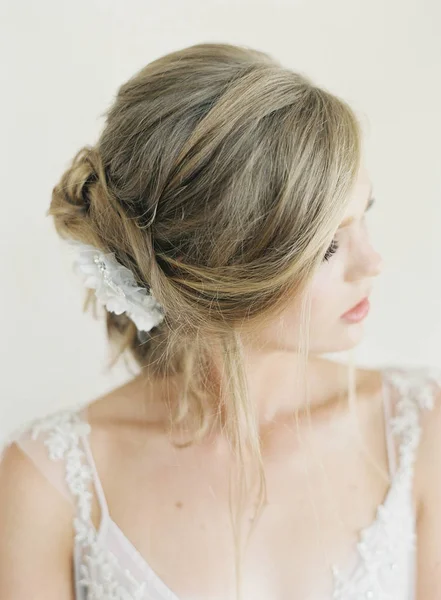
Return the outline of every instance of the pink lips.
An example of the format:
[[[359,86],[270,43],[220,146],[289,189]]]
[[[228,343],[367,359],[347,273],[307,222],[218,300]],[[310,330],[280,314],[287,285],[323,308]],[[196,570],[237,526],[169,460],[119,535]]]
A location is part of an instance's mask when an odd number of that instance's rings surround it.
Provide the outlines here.
[[[356,323],[362,320],[366,317],[369,312],[370,308],[370,303],[367,297],[362,300],[362,301],[347,312],[343,314],[341,318],[348,322],[352,323]]]

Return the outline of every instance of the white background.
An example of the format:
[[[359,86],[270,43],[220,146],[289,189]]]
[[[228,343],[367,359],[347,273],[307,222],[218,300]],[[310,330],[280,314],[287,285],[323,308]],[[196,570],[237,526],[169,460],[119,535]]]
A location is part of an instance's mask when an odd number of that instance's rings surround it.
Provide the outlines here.
[[[126,379],[129,375],[123,365],[108,373],[105,367],[109,355],[103,324],[81,312],[83,291],[69,267],[49,217],[45,217],[52,189],[76,150],[95,141],[103,123],[101,115],[109,105],[119,85],[148,62],[168,52],[199,42],[229,42],[253,46],[269,53],[289,67],[303,72],[352,104],[365,126],[367,156],[377,202],[370,216],[371,232],[386,264],[372,296],[372,311],[365,325],[366,337],[356,352],[356,361],[368,365],[397,364],[441,366],[441,159],[441,7],[439,0],[341,0],[265,1],[163,0],[159,2],[126,0],[24,1],[3,1],[0,8],[2,73],[0,101],[1,134],[1,215],[0,219],[1,273],[0,434],[4,434],[33,417],[75,403],[83,403]]]

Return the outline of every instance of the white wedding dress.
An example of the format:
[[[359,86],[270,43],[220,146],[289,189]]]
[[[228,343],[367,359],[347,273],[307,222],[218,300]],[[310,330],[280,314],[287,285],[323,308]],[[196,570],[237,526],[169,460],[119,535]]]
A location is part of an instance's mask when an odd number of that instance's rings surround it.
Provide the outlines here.
[[[76,506],[76,516],[73,523],[75,534],[74,569],[77,600],[180,600],[152,569],[111,518],[89,444],[90,425],[87,421],[87,406],[60,411],[26,425],[13,435],[9,443],[16,442],[51,483]],[[360,532],[359,541],[353,549],[354,561],[350,568],[333,567],[334,588],[330,597],[322,600],[414,600],[416,530],[412,493],[413,469],[416,452],[421,432],[419,421],[421,411],[432,409],[435,391],[441,386],[441,370],[385,368],[383,372],[383,394],[389,465],[392,481],[384,501],[379,507],[372,523]],[[91,521],[92,485],[100,503],[102,518],[97,531]],[[294,588],[292,594],[293,600],[299,600]]]

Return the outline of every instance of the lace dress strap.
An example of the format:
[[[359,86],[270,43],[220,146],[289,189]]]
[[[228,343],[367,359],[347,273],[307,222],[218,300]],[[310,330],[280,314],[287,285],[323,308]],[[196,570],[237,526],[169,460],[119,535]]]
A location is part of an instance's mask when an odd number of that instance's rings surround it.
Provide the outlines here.
[[[90,444],[90,435],[91,429],[88,418],[88,407],[86,404],[78,413],[82,423],[89,425],[87,435],[82,436],[81,442],[85,460],[90,470],[92,477],[92,481],[100,509],[101,519],[101,525],[105,523],[109,517],[109,511],[105,495],[95,462]]]
[[[73,565],[76,600],[164,600],[169,597],[175,600],[173,594],[158,593],[152,594],[151,585],[136,572],[132,574],[133,564],[129,568],[121,562],[121,556],[116,556],[109,546],[109,541],[107,537],[108,509],[93,457],[89,440],[91,429],[87,416],[87,405],[57,412],[45,417],[34,420],[14,432],[8,439],[5,446],[15,443],[32,460],[39,470],[59,492],[63,494],[74,506],[73,528],[74,532]],[[94,491],[101,507],[101,520],[99,528],[95,528],[92,518],[92,508]]]
[[[422,411],[433,409],[436,390],[441,388],[441,369],[423,368],[390,368],[385,371],[386,384],[384,398],[388,444],[389,463],[392,476],[399,472],[401,478],[410,484],[413,477],[413,468],[421,435],[421,429],[420,420]]]
[[[59,411],[46,416],[37,418],[23,425],[12,433],[7,439],[4,448],[15,443],[54,488],[75,506],[76,502],[75,486],[72,480],[72,461],[80,459],[81,449],[81,439],[89,430],[89,426],[81,420],[79,407]]]
[[[441,386],[441,370],[386,367],[383,371],[383,395],[386,431],[390,461],[391,483],[383,503],[378,506],[374,521],[359,532],[359,541],[357,545],[358,560],[353,570],[349,572],[343,572],[337,568],[333,567],[334,585],[333,600],[352,600],[366,598],[381,600],[412,598],[415,587],[416,569],[415,555],[417,543],[415,521],[415,508],[413,500],[412,487],[416,454],[421,434],[421,413],[432,408],[434,404],[436,388]]]
[[[385,432],[388,464],[389,474],[391,478],[395,475],[397,466],[395,442],[391,425],[392,416],[391,395],[389,386],[383,384],[382,400],[383,398],[383,416]]]
[[[56,488],[71,500],[80,511],[81,515],[90,519],[92,506],[92,492],[94,487],[102,513],[108,514],[108,509],[103,490],[92,455],[89,440],[91,428],[87,418],[87,405],[57,412],[41,419],[37,419],[20,434],[15,441],[45,475],[50,469],[47,465],[48,460],[61,466],[63,474],[62,481],[53,477],[49,478]],[[43,449],[47,456],[43,458],[40,454]]]
[[[16,443],[57,490],[65,496],[74,506],[73,526],[75,539],[74,550],[74,563],[75,599],[80,600],[92,600],[104,598],[111,600],[122,600],[123,596],[118,595],[118,583],[113,576],[116,566],[116,559],[100,544],[101,528],[95,529],[92,518],[93,491],[95,491],[101,510],[101,525],[109,512],[93,458],[89,441],[91,427],[87,418],[87,405],[60,411],[33,421],[12,435],[8,443]],[[127,600],[132,600],[133,596],[127,595]]]

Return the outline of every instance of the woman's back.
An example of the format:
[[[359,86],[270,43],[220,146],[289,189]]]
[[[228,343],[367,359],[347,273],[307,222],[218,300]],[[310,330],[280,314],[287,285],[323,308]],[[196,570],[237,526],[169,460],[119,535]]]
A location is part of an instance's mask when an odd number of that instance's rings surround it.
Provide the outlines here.
[[[13,449],[14,460],[27,461],[19,454],[23,450],[60,494],[45,488],[46,483],[32,486],[32,479],[42,475],[25,465],[24,485],[44,488],[44,505],[29,511],[53,531],[44,544],[57,545],[57,558],[64,566],[73,559],[75,598],[182,600],[189,598],[234,599],[234,542],[231,532],[228,486],[231,458],[228,445],[220,438],[178,449],[170,443],[155,402],[139,404],[143,389],[137,380],[80,409],[61,412],[35,423],[17,438],[22,450]],[[416,491],[411,481],[419,431],[417,415],[435,391],[435,381],[429,372],[386,370],[381,372],[357,370],[357,393],[356,418],[361,439],[354,435],[354,416],[346,401],[331,403],[312,412],[310,427],[302,416],[297,430],[293,420],[283,416],[261,428],[262,446],[268,492],[268,502],[251,536],[242,569],[243,597],[258,600],[297,598],[339,599],[368,598],[413,599]],[[383,474],[389,470],[396,474],[390,487]],[[249,524],[253,517],[252,501],[243,520]],[[337,366],[329,389],[342,373]],[[71,597],[59,589],[57,599]],[[22,598],[15,591],[5,598]],[[72,524],[77,538],[72,538]],[[51,575],[50,587],[56,585]]]

